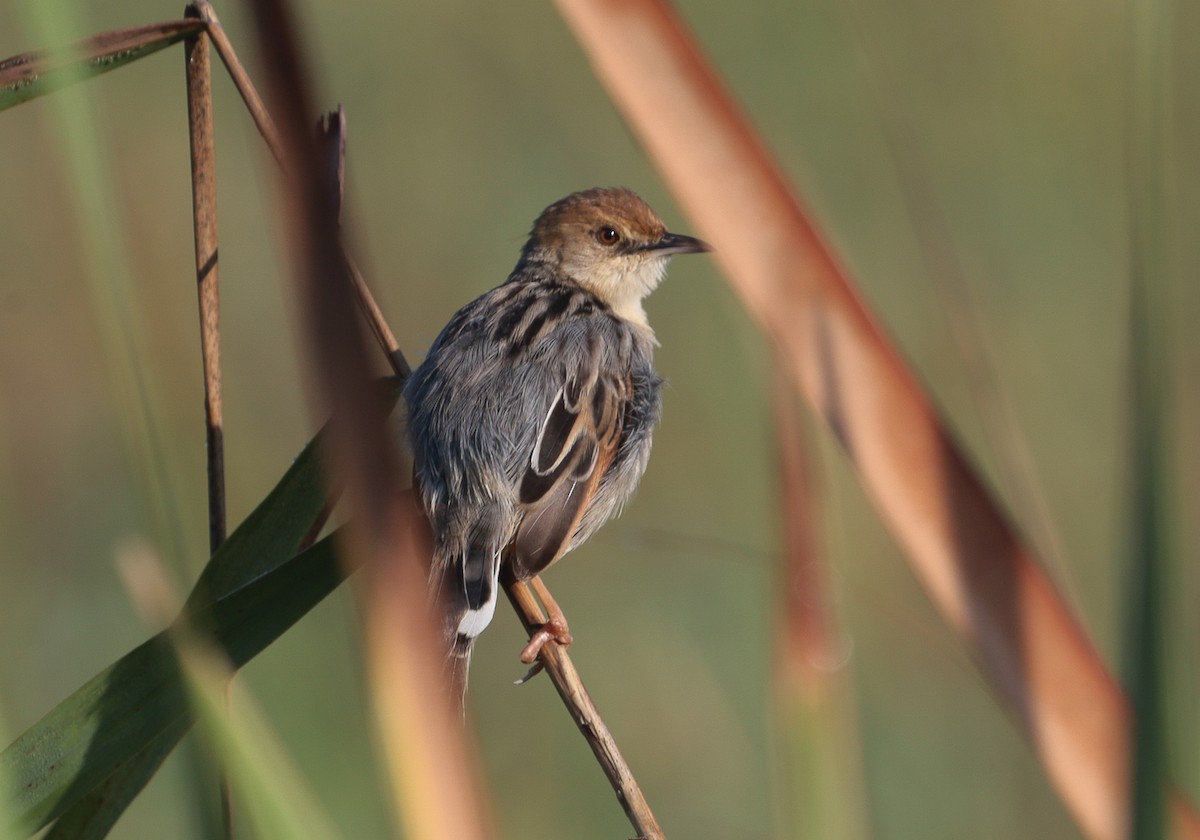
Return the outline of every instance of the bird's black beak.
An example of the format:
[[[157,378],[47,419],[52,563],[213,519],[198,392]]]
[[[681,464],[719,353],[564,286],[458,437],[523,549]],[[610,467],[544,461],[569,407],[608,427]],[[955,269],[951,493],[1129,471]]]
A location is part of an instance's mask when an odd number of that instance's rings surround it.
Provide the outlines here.
[[[667,232],[658,241],[647,245],[645,250],[653,252],[661,256],[672,256],[678,254],[682,254],[708,252],[712,250],[711,246],[699,239],[690,236]]]

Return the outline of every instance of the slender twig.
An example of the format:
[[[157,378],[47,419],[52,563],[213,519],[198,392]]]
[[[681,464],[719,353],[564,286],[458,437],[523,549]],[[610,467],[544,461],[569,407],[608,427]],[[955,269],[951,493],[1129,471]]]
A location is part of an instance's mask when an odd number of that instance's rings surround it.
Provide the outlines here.
[[[228,38],[209,0],[194,0],[193,4],[200,16],[208,25],[208,32],[215,48],[244,102],[255,124],[277,162],[283,165],[283,145],[278,129]]]
[[[549,677],[612,786],[623,809],[642,840],[664,840],[665,836],[636,780],[584,685],[565,648],[552,639],[541,648],[538,661]],[[529,584],[509,578],[504,581],[504,588],[525,629],[531,634],[541,627],[547,620]]]
[[[214,138],[211,91],[211,73],[208,36],[202,33],[187,38],[185,52],[193,198],[193,218],[197,284],[199,303],[201,348],[205,396],[206,436],[209,496],[210,551],[214,553],[226,537],[225,492],[223,462],[223,412],[220,354],[218,242]],[[195,7],[189,7],[187,14],[196,14]]]
[[[342,255],[350,271],[351,279],[359,305],[377,342],[384,351],[397,377],[405,380],[412,372],[400,348],[397,340],[361,273],[341,238]],[[334,153],[330,155],[328,176],[334,181],[330,188],[338,199],[337,217],[340,229],[342,214],[342,203],[345,187],[346,117],[344,110],[340,105],[337,110],[330,113],[318,127],[318,131],[332,147]]]
[[[220,364],[219,289],[219,260],[214,130],[212,108],[211,67],[208,35],[202,32],[185,39],[185,58],[193,200],[193,223],[205,401],[206,443],[210,553],[215,553],[226,538],[222,384]],[[228,775],[222,766],[218,773],[222,833],[225,838],[234,837],[232,794]],[[201,17],[194,4],[184,11],[187,18]],[[227,700],[230,686],[226,685]]]
[[[98,74],[108,72],[178,42],[188,35],[205,29],[205,22],[193,19],[164,22],[99,33],[74,42],[64,48],[35,50],[0,60],[0,110],[4,109]]]
[[[343,241],[342,245],[343,253],[360,308],[365,316],[374,336],[384,352],[393,370],[395,376],[404,381],[411,375],[412,370],[399,346],[398,342],[385,319],[359,268],[347,250]]]

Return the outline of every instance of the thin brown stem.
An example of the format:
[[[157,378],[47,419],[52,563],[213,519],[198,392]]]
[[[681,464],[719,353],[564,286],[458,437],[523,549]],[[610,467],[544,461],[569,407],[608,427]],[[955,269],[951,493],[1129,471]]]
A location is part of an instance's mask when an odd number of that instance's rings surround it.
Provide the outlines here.
[[[193,198],[193,220],[203,375],[204,380],[210,529],[210,551],[214,553],[226,537],[225,493],[223,461],[223,413],[220,353],[218,242],[215,160],[211,89],[211,73],[208,37],[201,33],[186,39],[185,52]],[[189,7],[188,14],[194,14],[195,10]]]
[[[358,304],[377,342],[385,353],[396,376],[402,380],[411,375],[411,369],[400,348],[397,340],[361,273],[345,245],[344,239],[341,239],[342,256],[349,269],[351,282],[355,292]],[[340,226],[345,184],[346,117],[344,109],[339,107],[318,124],[318,135],[331,151],[328,157],[328,175],[335,181],[331,186],[331,193],[336,195],[338,200],[337,216]]]
[[[215,553],[226,539],[222,384],[220,363],[219,288],[219,260],[214,130],[213,123],[209,37],[203,32],[185,39],[185,58],[193,202],[193,219],[205,408],[210,553]],[[223,838],[234,838],[232,795],[228,776],[222,768],[218,777]],[[199,17],[199,11],[192,5],[184,12],[188,18]]]
[[[642,840],[665,840],[665,836],[635,778],[584,685],[566,649],[551,639],[540,649],[539,660],[610,782],[626,815]],[[531,586],[526,583],[509,578],[504,581],[505,590],[526,630],[532,634],[547,621]]]
[[[263,101],[231,44],[211,4],[206,0],[196,0],[193,4],[199,15],[208,25],[208,32],[215,48],[244,102],[255,124],[277,162],[283,165],[283,145],[278,130]]]
[[[342,245],[345,260],[349,270],[353,287],[360,307],[376,340],[386,355],[396,377],[403,381],[411,375],[412,369],[399,346],[398,342],[385,319],[359,268],[345,247],[344,241]]]
[[[164,22],[104,32],[77,41],[65,48],[35,50],[0,60],[0,110],[16,105],[95,75],[113,70],[184,39],[187,35],[204,29],[204,22],[192,19]]]

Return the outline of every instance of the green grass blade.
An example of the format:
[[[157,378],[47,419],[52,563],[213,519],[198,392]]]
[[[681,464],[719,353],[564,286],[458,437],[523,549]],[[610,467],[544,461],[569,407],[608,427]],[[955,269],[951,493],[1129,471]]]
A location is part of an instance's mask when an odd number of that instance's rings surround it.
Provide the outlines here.
[[[160,733],[132,758],[120,766],[98,786],[80,799],[56,821],[41,840],[100,840],[106,836],[129,805],[151,779],[191,726],[190,718],[181,718],[178,722]]]
[[[0,111],[59,89],[69,84],[101,74],[133,62],[180,41],[188,35],[204,28],[205,23],[195,20],[178,20],[101,33],[79,41],[65,48],[29,52],[0,61]]]
[[[1129,535],[1125,608],[1124,675],[1134,714],[1129,833],[1130,840],[1157,840],[1168,835],[1168,748],[1164,635],[1171,556],[1167,522],[1169,511],[1168,391],[1169,337],[1167,333],[1168,294],[1166,183],[1164,147],[1169,82],[1170,4],[1162,0],[1131,6],[1132,69],[1127,146],[1131,231],[1131,293],[1129,346],[1130,382],[1129,449],[1130,475]]]
[[[17,840],[21,835],[14,828],[14,821],[10,799],[4,796],[0,796],[0,840]],[[4,770],[0,768],[0,790],[10,790],[12,787],[10,778]],[[1,713],[0,716],[0,737],[7,738],[8,731]]]
[[[1160,373],[1150,368],[1155,361],[1146,345],[1150,328],[1135,289],[1134,324],[1131,332],[1134,375],[1131,440],[1129,446],[1132,457],[1130,524],[1131,531],[1127,573],[1129,582],[1125,604],[1125,678],[1134,711],[1134,743],[1131,779],[1132,791],[1131,840],[1154,840],[1167,836],[1167,745],[1163,629],[1166,623],[1166,577],[1169,566],[1169,549],[1165,526],[1166,508],[1161,397],[1153,381]]]

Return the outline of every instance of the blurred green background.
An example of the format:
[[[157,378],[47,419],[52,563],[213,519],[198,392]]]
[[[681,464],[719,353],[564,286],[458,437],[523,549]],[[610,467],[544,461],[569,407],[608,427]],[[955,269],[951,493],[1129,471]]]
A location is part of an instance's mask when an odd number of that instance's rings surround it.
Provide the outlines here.
[[[903,153],[918,161],[946,217],[988,352],[1029,447],[1066,560],[1053,568],[1110,662],[1119,660],[1124,549],[1127,232],[1124,137],[1129,13],[1123,4],[858,2],[867,51],[842,2],[735,4],[689,0],[675,4],[777,155],[831,241],[981,467],[994,480],[996,467],[945,308],[916,246],[915,231],[882,130],[880,100],[914,131]],[[0,722],[9,740],[94,673],[145,638],[112,563],[129,539],[151,539],[188,583],[204,560],[206,537],[203,412],[193,271],[182,49],[177,47],[87,84],[112,189],[107,205],[130,256],[129,286],[136,308],[121,330],[139,347],[177,552],[138,500],[139,471],[123,441],[128,408],[114,395],[109,332],[83,278],[82,223],[50,104],[41,100],[0,114]],[[572,623],[575,661],[671,838],[788,837],[777,771],[783,752],[768,691],[781,562],[768,350],[709,260],[685,259],[647,305],[670,386],[651,466],[635,503],[547,578]],[[406,351],[415,363],[454,309],[507,276],[530,222],[545,204],[575,189],[616,183],[637,189],[676,230],[690,229],[591,74],[587,62],[550,3],[299,3],[323,106],[345,105],[350,125],[348,204],[356,253]],[[852,690],[869,825],[875,838],[1078,837],[1013,725],[920,590],[822,430],[813,437],[821,526],[849,651],[843,670]],[[317,426],[306,407],[269,157],[225,76],[215,84],[229,508],[234,525],[272,485]],[[1195,336],[1200,256],[1200,108],[1186,94],[1200,85],[1200,52],[1185,48],[1200,22],[1196,6],[1178,3],[1173,30],[1167,164],[1171,375],[1174,546],[1169,663],[1173,773],[1190,794],[1200,794],[1196,713],[1198,575],[1188,564],[1197,541],[1200,343]],[[475,654],[470,701],[504,838],[626,838],[630,830],[590,754],[544,677],[518,689],[520,626],[504,609]],[[246,669],[245,680],[346,837],[386,837],[388,821],[366,725],[354,604],[340,591]],[[114,831],[116,838],[200,837],[186,763],[174,757]],[[119,0],[80,5],[75,35],[177,17],[180,5]],[[0,4],[0,57],[43,46]],[[252,36],[239,6],[219,2],[216,10],[254,74]]]

